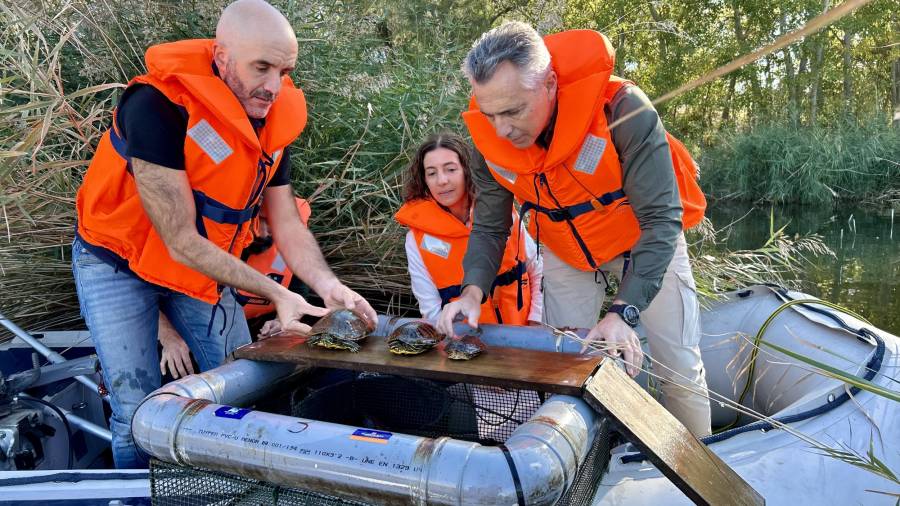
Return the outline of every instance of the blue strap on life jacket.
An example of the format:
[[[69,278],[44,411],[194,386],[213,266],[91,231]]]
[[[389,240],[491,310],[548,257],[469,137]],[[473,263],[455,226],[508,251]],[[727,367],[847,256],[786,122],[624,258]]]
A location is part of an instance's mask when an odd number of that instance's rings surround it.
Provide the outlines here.
[[[457,284],[437,289],[441,298],[441,306],[442,308],[447,304],[453,299],[459,297],[461,294],[461,284]]]
[[[490,296],[493,297],[494,289],[500,286],[507,286],[515,282],[518,282],[517,305],[517,309],[521,309],[524,304],[522,292],[522,279],[525,272],[525,263],[519,259],[513,267],[495,277],[490,290]],[[460,296],[462,288],[460,284],[456,284],[437,289],[441,298],[441,306],[442,308],[453,299]]]
[[[118,133],[115,127],[109,129],[110,141],[116,153],[126,161],[126,168],[128,172],[133,174],[130,157],[127,154],[127,143]]]
[[[541,181],[547,188],[548,194],[556,203],[558,207],[550,208],[527,201],[521,205],[519,213],[520,220],[524,219],[525,214],[532,210],[544,214],[553,222],[566,222],[573,236],[591,268],[595,270],[599,267],[596,263],[589,249],[572,221],[581,215],[594,210],[599,210],[604,206],[612,205],[615,201],[627,197],[621,188],[583,202],[569,206],[561,206],[550,191],[545,174],[539,174],[534,177],[535,192],[539,200],[541,194],[538,188],[538,181],[540,176]],[[540,245],[540,227],[538,222],[537,230],[538,248]]]
[[[203,221],[204,217],[217,223],[224,224],[239,225],[251,220],[257,215],[260,209],[260,205],[252,205],[243,209],[232,208],[206,195],[198,190],[192,190],[196,208],[196,225],[199,234],[205,238],[209,238]],[[130,159],[127,155],[127,143],[117,132],[114,127],[109,130],[111,143],[116,152],[127,162],[127,170],[133,174]],[[266,163],[271,164],[271,158],[266,154]]]
[[[260,205],[252,205],[246,208],[240,209],[231,208],[197,190],[192,190],[195,202],[196,210],[196,222],[198,231],[203,238],[208,238],[205,226],[203,221],[203,217],[220,224],[240,225],[249,221],[256,217],[260,209]]]
[[[517,283],[517,309],[521,310],[524,304],[522,289],[522,281],[525,270],[525,263],[518,259],[515,265],[505,272],[498,275],[493,282],[491,289],[491,297],[493,297],[494,290],[499,286],[507,286],[515,282]]]
[[[550,208],[538,205],[527,201],[522,204],[520,214],[524,215],[531,210],[545,214],[552,222],[559,222],[572,220],[581,215],[597,209],[597,203],[603,206],[607,206],[620,199],[626,196],[622,188],[611,192],[606,193],[595,199],[593,199],[573,205],[559,208]]]

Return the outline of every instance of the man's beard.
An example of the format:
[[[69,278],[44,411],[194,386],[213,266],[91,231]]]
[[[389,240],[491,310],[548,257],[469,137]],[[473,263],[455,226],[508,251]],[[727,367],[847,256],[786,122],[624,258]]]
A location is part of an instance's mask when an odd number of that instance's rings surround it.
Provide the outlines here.
[[[271,105],[275,98],[275,94],[262,89],[257,90],[251,94],[241,81],[237,75],[234,62],[230,62],[223,75],[222,79],[235,95],[249,116],[256,119],[260,119],[265,117]],[[254,98],[259,98],[269,102],[269,106],[260,106],[250,101]]]

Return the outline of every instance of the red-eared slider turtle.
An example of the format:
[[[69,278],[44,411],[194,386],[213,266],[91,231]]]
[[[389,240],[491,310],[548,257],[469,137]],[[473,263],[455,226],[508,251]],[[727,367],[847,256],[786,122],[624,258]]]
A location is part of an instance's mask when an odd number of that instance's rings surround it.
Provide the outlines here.
[[[360,314],[348,309],[340,309],[331,312],[320,319],[311,329],[307,344],[316,345],[331,349],[346,350],[357,352],[360,348],[359,342],[368,335],[368,329],[366,321]]]
[[[413,355],[420,354],[432,348],[444,338],[431,324],[421,321],[412,321],[399,326],[390,335],[387,341],[390,352],[399,355]]]
[[[469,360],[478,355],[486,349],[486,345],[476,336],[472,335],[465,335],[465,336],[448,340],[445,345],[444,350],[448,358],[455,360]]]

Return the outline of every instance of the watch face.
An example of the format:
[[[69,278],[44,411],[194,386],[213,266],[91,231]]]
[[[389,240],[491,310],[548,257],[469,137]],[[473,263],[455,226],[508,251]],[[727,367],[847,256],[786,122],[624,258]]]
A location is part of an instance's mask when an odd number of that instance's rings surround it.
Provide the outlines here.
[[[636,325],[639,321],[639,310],[635,306],[629,305],[623,308],[622,315],[624,317],[625,321],[632,325]]]

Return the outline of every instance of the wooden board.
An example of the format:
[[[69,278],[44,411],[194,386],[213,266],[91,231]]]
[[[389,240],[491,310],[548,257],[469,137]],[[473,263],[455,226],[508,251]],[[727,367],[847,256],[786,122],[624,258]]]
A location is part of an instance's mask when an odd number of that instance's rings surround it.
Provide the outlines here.
[[[389,353],[385,338],[369,336],[364,342],[360,351],[355,353],[306,345],[305,338],[276,336],[241,347],[234,352],[235,357],[263,361],[285,362],[306,365],[421,377],[440,381],[469,382],[509,388],[528,389],[546,392],[581,396],[583,386],[602,360],[601,356],[581,355],[489,346],[485,352],[469,361],[456,361],[448,359],[440,350],[434,349],[420,355],[400,356]]]
[[[595,409],[610,416],[626,437],[642,451],[656,467],[696,504],[764,505],[766,501],[726,464],[688,431],[685,427],[613,362],[607,360],[585,386],[585,400]]]

